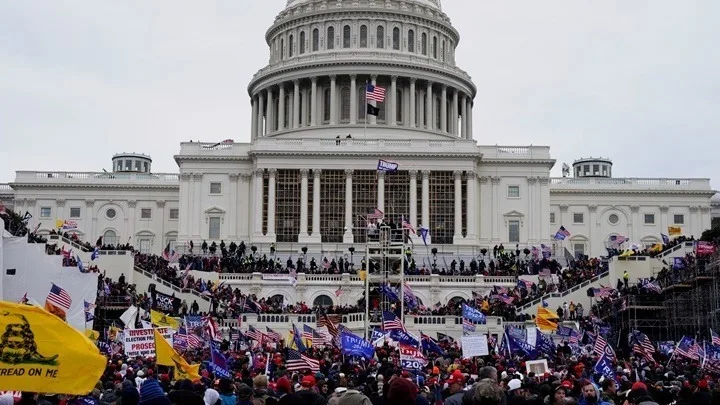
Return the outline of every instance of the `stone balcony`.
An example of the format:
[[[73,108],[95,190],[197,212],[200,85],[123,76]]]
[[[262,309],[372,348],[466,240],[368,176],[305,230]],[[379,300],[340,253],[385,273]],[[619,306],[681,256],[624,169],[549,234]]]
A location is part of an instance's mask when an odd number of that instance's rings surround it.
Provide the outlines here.
[[[45,171],[17,171],[15,180],[13,184],[30,185],[40,185],[44,186],[55,185],[78,186],[91,186],[96,187],[105,185],[108,186],[131,185],[136,186],[155,186],[178,187],[179,183],[179,175],[167,173],[155,173],[151,174],[139,173],[92,172],[67,172]]]
[[[550,185],[551,191],[570,191],[603,189],[637,191],[647,190],[670,191],[705,191],[713,194],[710,184],[710,179],[706,178],[586,178],[562,177],[560,178],[551,178]]]

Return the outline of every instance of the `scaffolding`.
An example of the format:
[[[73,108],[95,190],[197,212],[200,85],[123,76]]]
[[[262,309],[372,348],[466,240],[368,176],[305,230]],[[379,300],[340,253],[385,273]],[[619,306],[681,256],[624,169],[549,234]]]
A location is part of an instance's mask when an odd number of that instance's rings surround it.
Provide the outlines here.
[[[385,285],[396,291],[399,299],[400,310],[398,315],[404,323],[404,280],[406,251],[407,247],[406,243],[409,237],[407,229],[403,229],[400,223],[398,229],[385,224],[381,224],[376,228],[367,228],[366,233],[366,250],[365,254],[366,262],[365,285],[365,337],[369,340],[372,328],[382,326],[382,311],[397,312],[396,302],[389,300],[386,294],[382,294],[379,289]]]
[[[695,262],[683,269],[669,270],[665,276],[659,279],[662,289],[661,294],[651,294],[631,295],[615,304],[611,314],[607,314],[607,318],[613,325],[614,337],[619,339],[633,330],[640,330],[654,341],[679,340],[684,336],[693,337],[710,337],[710,329],[720,330],[720,255],[711,257],[698,258]]]

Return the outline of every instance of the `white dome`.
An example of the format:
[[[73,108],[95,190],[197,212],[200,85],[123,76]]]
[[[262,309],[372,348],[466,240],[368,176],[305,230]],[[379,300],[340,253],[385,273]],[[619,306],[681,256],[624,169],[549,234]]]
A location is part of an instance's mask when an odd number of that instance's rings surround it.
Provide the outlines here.
[[[720,193],[717,193],[711,197],[711,203],[720,203]]]
[[[436,9],[440,12],[442,8],[441,5],[441,0],[408,0],[418,4],[422,6],[429,7]],[[287,0],[286,8],[289,8],[305,4],[314,2],[316,0]]]

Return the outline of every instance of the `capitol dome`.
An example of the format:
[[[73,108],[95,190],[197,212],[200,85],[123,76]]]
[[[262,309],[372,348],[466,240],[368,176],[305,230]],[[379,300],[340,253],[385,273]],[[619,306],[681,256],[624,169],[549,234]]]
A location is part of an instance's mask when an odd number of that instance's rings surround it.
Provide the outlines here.
[[[476,88],[468,74],[455,65],[455,52],[460,36],[442,10],[440,0],[288,0],[286,8],[279,13],[266,33],[269,55],[268,64],[255,74],[248,87],[252,108],[252,140],[263,137],[320,138],[343,136],[394,139],[472,139],[472,106]],[[367,100],[365,93],[367,83],[386,90],[383,101]]]

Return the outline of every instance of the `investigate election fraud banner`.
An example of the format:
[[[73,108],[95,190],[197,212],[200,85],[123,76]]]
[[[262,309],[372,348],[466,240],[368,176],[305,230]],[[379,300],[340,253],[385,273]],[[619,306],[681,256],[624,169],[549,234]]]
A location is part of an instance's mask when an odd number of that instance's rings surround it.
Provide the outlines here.
[[[124,329],[123,334],[124,349],[125,355],[129,358],[134,358],[139,356],[144,358],[151,357],[156,357],[154,332],[153,328],[148,328],[146,329]],[[166,327],[157,328],[158,331],[172,347],[174,330]]]

